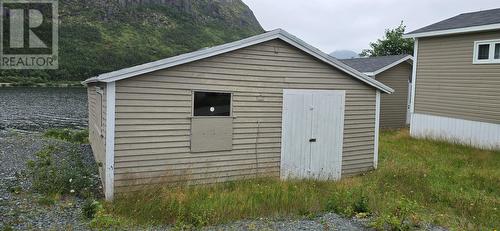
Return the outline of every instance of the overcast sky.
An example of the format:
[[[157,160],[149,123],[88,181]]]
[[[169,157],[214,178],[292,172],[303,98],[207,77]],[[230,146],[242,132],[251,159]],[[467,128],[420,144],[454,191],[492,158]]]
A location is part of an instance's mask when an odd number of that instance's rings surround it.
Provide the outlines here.
[[[462,13],[495,8],[500,8],[500,0],[425,0],[411,1],[389,0],[243,0],[252,10],[265,30],[271,30],[277,28],[282,28],[327,53],[337,50],[351,50],[358,52],[368,47],[369,42],[374,41],[378,38],[382,37],[386,28],[394,28],[403,20],[408,32],[450,17]]]

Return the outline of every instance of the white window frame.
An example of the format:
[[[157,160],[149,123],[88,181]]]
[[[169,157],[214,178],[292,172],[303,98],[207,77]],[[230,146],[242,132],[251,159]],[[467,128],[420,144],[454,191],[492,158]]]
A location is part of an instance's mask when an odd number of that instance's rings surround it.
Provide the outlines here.
[[[233,92],[224,91],[208,90],[192,90],[191,93],[191,116],[189,117],[196,118],[230,118],[234,117],[233,114]],[[198,92],[207,92],[218,93],[229,94],[230,96],[230,115],[228,116],[195,116],[194,113],[194,103],[195,93]]]
[[[495,39],[493,40],[489,40],[475,41],[474,44],[473,60],[473,64],[499,64],[500,62],[500,58],[498,59],[494,59],[495,45],[496,44],[500,44],[500,39]],[[478,60],[479,45],[487,45],[485,44],[489,44],[489,55],[488,59],[482,60]]]

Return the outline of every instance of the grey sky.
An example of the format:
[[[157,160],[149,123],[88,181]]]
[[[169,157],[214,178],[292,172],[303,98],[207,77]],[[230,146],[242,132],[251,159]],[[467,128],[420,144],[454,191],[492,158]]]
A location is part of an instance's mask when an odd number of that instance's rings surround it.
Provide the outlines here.
[[[496,8],[500,8],[500,0],[427,0],[411,1],[389,0],[242,0],[251,8],[265,30],[280,28],[284,29],[327,53],[337,50],[349,49],[358,52],[367,47],[369,43],[383,36],[385,28],[394,28],[403,20],[408,32],[461,13]]]

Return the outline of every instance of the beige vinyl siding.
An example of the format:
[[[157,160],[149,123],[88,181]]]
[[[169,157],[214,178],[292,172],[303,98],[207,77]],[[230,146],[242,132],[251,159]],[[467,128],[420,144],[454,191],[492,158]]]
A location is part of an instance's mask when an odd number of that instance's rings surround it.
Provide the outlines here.
[[[416,88],[415,105],[415,113],[434,115],[476,121],[500,124],[500,64],[473,64],[473,57],[474,41],[494,39],[500,39],[500,31],[427,38],[419,38],[419,43]]]
[[[347,90],[346,98],[343,167],[342,175],[350,175],[373,169],[373,161],[376,90],[330,66],[319,61],[279,40],[275,40],[210,58],[120,81],[116,85],[115,187],[117,192],[139,188],[141,184],[172,181],[186,180],[192,183],[206,183],[260,176],[279,177],[280,163],[282,101],[282,89],[328,89]],[[192,90],[204,90],[228,92],[233,93],[233,149],[229,151],[190,153],[190,135]]]
[[[411,75],[412,67],[409,63],[403,62],[381,73],[375,77],[377,80],[394,89],[396,91],[392,94],[381,94],[380,113],[380,128],[393,129],[406,127],[408,98],[408,91],[409,79]]]
[[[91,144],[94,156],[96,162],[101,163],[99,168],[99,172],[104,186],[105,184],[104,180],[105,178],[105,148],[106,116],[106,88],[104,84],[91,84],[87,86],[88,95],[89,119],[89,140]],[[101,88],[103,93],[102,96],[102,107],[100,111],[98,107],[99,105],[98,99],[99,97],[96,89],[98,85]],[[98,124],[99,119],[99,115],[102,120],[102,127]],[[98,112],[101,111],[101,114]]]

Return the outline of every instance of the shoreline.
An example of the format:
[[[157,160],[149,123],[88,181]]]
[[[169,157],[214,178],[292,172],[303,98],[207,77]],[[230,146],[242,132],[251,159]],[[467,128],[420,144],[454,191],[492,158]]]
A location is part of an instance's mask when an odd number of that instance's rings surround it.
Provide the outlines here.
[[[35,83],[31,84],[19,83],[0,83],[0,88],[5,88],[24,87],[46,87],[69,88],[69,87],[76,88],[85,88],[85,86],[80,83]]]

